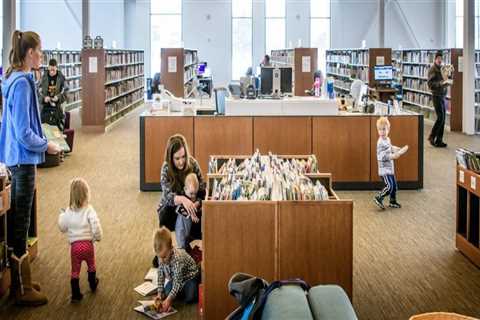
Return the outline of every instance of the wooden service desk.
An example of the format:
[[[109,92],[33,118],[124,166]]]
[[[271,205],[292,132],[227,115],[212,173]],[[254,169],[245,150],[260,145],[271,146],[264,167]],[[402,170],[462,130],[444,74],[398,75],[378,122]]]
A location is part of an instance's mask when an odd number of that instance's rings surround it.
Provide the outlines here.
[[[332,173],[333,187],[337,190],[369,190],[380,189],[383,185],[377,173],[376,145],[378,138],[376,127],[377,115],[356,113],[343,113],[336,115],[275,115],[261,116],[257,115],[219,116],[185,116],[181,113],[153,115],[144,114],[140,116],[140,190],[145,191],[160,191],[160,173],[167,141],[170,136],[177,133],[184,135],[190,147],[190,152],[199,162],[202,172],[206,173],[209,156],[218,154],[239,155],[252,155],[257,148],[262,153],[287,154],[292,155],[315,154],[319,163],[319,171]],[[394,163],[400,189],[416,189],[423,188],[423,115],[413,114],[402,114],[389,117],[392,126],[390,136],[393,144],[398,146],[409,145],[409,151]]]

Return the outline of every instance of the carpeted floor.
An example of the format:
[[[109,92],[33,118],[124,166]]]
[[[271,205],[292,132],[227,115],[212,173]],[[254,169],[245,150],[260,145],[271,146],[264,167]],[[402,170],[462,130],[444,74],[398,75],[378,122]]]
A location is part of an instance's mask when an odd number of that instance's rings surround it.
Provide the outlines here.
[[[0,308],[0,319],[142,319],[132,309],[140,298],[133,290],[142,280],[150,265],[153,254],[151,239],[157,220],[155,209],[160,194],[139,192],[139,110],[104,134],[86,134],[77,129],[74,151],[59,168],[39,169],[38,182],[39,199],[38,224],[40,254],[33,266],[35,279],[40,281],[50,300],[49,305],[34,309],[22,309],[7,303]],[[339,192],[340,197],[354,199],[354,291],[353,304],[360,319],[406,319],[414,314],[431,311],[449,311],[480,317],[480,271],[454,248],[455,223],[455,170],[454,149],[458,146],[480,147],[480,138],[448,133],[449,149],[441,150],[425,146],[425,189],[418,191],[400,191],[398,197],[403,206],[400,210],[377,211],[372,202],[373,192]],[[77,176],[85,177],[90,184],[92,191],[92,205],[96,208],[104,228],[104,238],[96,247],[98,274],[101,280],[98,292],[94,295],[87,290],[86,276],[82,275],[81,284],[86,295],[81,304],[70,305],[69,270],[70,266],[69,247],[66,238],[58,231],[57,220],[59,209],[67,205],[69,180]],[[169,319],[196,319],[196,306],[179,306],[179,313]]]

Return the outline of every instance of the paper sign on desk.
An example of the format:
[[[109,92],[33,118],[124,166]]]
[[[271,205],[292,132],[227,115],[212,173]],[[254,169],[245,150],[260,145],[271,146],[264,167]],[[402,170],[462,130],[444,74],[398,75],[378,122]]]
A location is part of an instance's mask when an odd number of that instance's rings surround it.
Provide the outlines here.
[[[464,183],[465,181],[464,171],[462,170],[460,170],[459,173],[459,179],[460,183]]]
[[[89,73],[97,73],[98,68],[97,57],[89,57]]]
[[[472,176],[471,175],[470,180],[471,188],[474,190],[476,190],[476,177]]]
[[[309,56],[302,56],[302,72],[311,72],[311,57]]]
[[[177,71],[177,57],[175,56],[169,56],[168,59],[168,72],[171,73],[176,73]]]

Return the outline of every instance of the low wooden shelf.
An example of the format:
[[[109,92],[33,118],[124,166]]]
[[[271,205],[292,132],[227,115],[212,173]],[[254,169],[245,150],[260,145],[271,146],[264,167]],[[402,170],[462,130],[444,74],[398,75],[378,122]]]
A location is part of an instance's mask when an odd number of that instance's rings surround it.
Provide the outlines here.
[[[472,171],[457,166],[457,176],[456,180],[457,192],[456,219],[456,247],[461,252],[476,265],[480,268],[480,175]]]
[[[228,280],[235,272],[243,272],[258,276],[270,281],[281,279],[302,278],[311,285],[326,284],[336,284],[342,287],[352,299],[353,255],[353,201],[339,199],[332,188],[331,174],[306,174],[311,180],[319,179],[329,192],[329,200],[317,201],[219,201],[209,199],[213,180],[224,176],[217,174],[207,174],[207,198],[203,203],[202,231],[203,239],[203,252],[202,275],[205,319],[224,319],[238,305],[228,292]],[[235,156],[227,156],[224,158],[238,158]]]

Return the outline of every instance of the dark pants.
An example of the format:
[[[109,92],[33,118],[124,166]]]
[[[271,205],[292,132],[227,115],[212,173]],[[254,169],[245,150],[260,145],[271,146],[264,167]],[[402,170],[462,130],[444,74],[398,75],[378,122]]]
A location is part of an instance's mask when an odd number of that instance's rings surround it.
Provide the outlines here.
[[[42,109],[41,116],[41,121],[42,123],[46,123],[50,125],[57,126],[62,133],[65,127],[65,116],[60,104],[54,107],[49,105],[44,105]]]
[[[396,179],[394,175],[384,175],[386,176],[382,176],[383,182],[384,180],[385,185],[384,189],[381,191],[380,195],[381,199],[382,199],[388,195],[390,195],[390,201],[396,201],[396,192],[398,188],[397,185]]]
[[[187,281],[182,288],[180,292],[177,296],[176,299],[180,299],[184,301],[184,302],[188,304],[191,303],[197,303],[198,301],[198,294],[199,278],[198,276],[193,279]],[[167,296],[170,292],[172,288],[172,281],[169,281],[165,287],[165,292]]]
[[[13,247],[13,253],[18,257],[20,257],[26,253],[27,245],[27,237],[30,224],[30,219],[33,202],[35,186],[35,175],[36,169],[35,165],[23,165],[10,167],[9,168],[12,174],[11,197],[11,208],[7,215],[8,227],[7,232],[8,238],[7,242],[9,247]]]
[[[159,218],[159,225],[160,227],[164,226],[170,230],[170,231],[174,231],[177,217],[177,213],[175,211],[176,207],[164,206],[166,207],[161,208],[157,211]]]
[[[434,95],[433,98],[433,102],[437,118],[435,122],[430,135],[433,139],[434,143],[438,143],[443,142],[444,127],[445,125],[446,115],[445,98],[442,96],[438,96]]]

